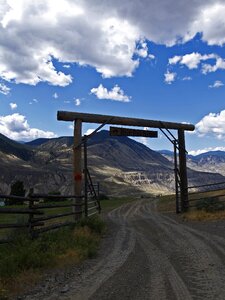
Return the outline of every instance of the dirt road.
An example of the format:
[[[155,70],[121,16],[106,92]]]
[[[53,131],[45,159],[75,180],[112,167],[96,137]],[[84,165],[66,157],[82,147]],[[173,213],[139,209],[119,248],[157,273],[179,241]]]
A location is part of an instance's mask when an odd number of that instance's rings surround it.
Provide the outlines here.
[[[29,295],[24,299],[66,299],[83,300],[87,299],[96,300],[112,300],[132,299],[137,300],[154,299],[183,299],[225,299],[225,221],[200,224],[184,222],[172,215],[159,214],[156,209],[156,201],[150,200],[141,200],[132,204],[125,205],[110,212],[108,216],[110,224],[113,229],[105,241],[98,258],[88,263],[81,269],[73,271],[69,277],[60,281],[50,283],[48,287]]]

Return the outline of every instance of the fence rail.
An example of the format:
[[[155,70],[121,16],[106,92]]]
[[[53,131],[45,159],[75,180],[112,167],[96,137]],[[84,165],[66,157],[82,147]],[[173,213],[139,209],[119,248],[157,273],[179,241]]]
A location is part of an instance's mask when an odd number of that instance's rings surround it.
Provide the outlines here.
[[[189,193],[189,207],[192,208],[198,208],[202,207],[203,208],[208,206],[206,205],[211,205],[211,206],[213,210],[213,204],[214,206],[215,210],[217,205],[218,209],[220,204],[225,203],[225,187],[224,188],[214,189],[210,189],[208,190]],[[188,189],[213,187],[214,186],[224,185],[225,186],[225,182],[219,182],[215,183],[211,183],[202,185],[188,187]]]
[[[35,194],[24,197],[9,195],[4,195],[0,194],[0,199],[4,202],[11,201],[11,205],[0,207],[0,244],[8,242],[12,240],[7,237],[8,233],[7,230],[18,229],[26,229],[31,238],[35,238],[41,233],[62,227],[71,225],[77,223],[77,215],[84,215],[87,217],[100,212],[100,206],[98,198],[89,197],[86,202],[84,196],[79,197],[72,195],[64,195],[66,196],[57,195]],[[74,211],[74,207],[81,207],[81,211]],[[78,204],[73,202],[77,199],[83,200]],[[23,220],[19,220],[19,216],[23,216]],[[53,203],[44,201],[50,201],[54,201]],[[86,210],[89,214],[85,214]]]

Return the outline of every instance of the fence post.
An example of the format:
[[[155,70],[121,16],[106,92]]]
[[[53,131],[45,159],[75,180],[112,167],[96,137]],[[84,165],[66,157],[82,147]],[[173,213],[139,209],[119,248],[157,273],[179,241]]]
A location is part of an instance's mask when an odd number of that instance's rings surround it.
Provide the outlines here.
[[[84,181],[85,197],[85,217],[88,217],[88,182],[87,165],[87,141],[84,135],[84,144],[83,142],[84,150]]]
[[[78,119],[74,122],[74,144],[73,151],[74,159],[73,157],[74,171],[74,195],[78,197],[74,201],[76,205],[73,211],[76,213],[75,218],[75,220],[79,220],[82,216],[82,201],[83,201],[81,197],[82,195],[82,144],[81,146],[82,138],[82,120]]]
[[[179,150],[179,161],[180,181],[180,192],[181,200],[182,212],[187,211],[188,209],[189,204],[188,199],[188,184],[187,175],[186,156],[185,141],[184,130],[182,129],[178,129],[178,138],[179,146],[178,144]]]
[[[34,237],[34,232],[33,228],[34,226],[34,222],[33,224],[34,218],[32,217],[34,217],[33,213],[30,212],[29,215],[28,222],[29,226],[28,224],[29,228],[29,233],[32,240]],[[32,210],[34,209],[34,201],[33,199],[29,199],[29,209]]]

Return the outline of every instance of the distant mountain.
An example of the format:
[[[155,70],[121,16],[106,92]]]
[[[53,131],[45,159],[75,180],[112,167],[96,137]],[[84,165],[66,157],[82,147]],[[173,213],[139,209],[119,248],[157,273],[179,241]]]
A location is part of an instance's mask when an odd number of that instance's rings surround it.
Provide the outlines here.
[[[33,156],[33,150],[27,145],[21,144],[12,140],[1,134],[0,135],[0,150],[2,153],[14,155],[17,157],[26,161],[30,160]]]
[[[164,193],[174,191],[174,167],[171,153],[167,152],[170,161],[163,155],[127,137],[111,137],[108,131],[103,130],[88,139],[88,167],[93,178],[93,181],[99,181],[102,191],[109,194],[120,195],[140,193]],[[59,191],[62,193],[72,193],[73,189],[72,173],[73,151],[73,137],[62,137],[50,139],[38,139],[23,145],[8,139],[2,135],[0,137],[0,150],[1,154],[0,161],[1,174],[0,181],[0,193],[8,192],[11,183],[16,180],[23,180],[27,189],[33,186],[36,191],[45,193],[51,191]],[[219,174],[213,174],[208,172],[201,172],[188,169],[189,183],[193,185],[212,182],[225,181],[225,178]],[[196,162],[191,163],[196,166]]]
[[[196,156],[191,155],[187,155],[187,166],[191,169],[198,171],[205,172],[219,173],[225,176],[225,152],[223,151],[209,151]],[[157,152],[161,153],[161,154],[166,158],[172,162],[173,162],[174,157],[173,156],[173,152],[171,151],[165,150],[161,150]]]
[[[49,138],[40,138],[27,142],[23,143],[30,146],[39,146],[49,141],[50,140],[52,139]]]

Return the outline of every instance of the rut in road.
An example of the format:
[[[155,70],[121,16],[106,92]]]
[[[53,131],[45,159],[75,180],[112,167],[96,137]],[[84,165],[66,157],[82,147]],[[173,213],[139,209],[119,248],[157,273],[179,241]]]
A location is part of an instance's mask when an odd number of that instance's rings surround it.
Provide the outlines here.
[[[76,275],[72,276],[66,283],[68,290],[62,294],[58,286],[53,286],[49,292],[41,292],[25,299],[46,300],[60,299],[75,300],[121,300],[128,299],[132,300],[163,299],[175,300],[204,299],[220,300],[225,299],[225,287],[224,283],[225,273],[225,239],[223,233],[219,235],[208,232],[181,221],[172,215],[168,215],[157,212],[157,200],[151,199],[145,199],[124,205],[110,212],[107,217],[115,224],[116,229],[110,237],[110,245],[107,250],[100,254],[96,262]]]
[[[136,243],[144,254],[146,263],[150,274],[146,274],[146,264],[143,268],[143,275],[148,278],[148,282],[142,278],[143,284],[138,285],[139,292],[133,290],[135,278],[135,265],[138,262],[130,262],[130,265],[125,269],[126,274],[119,269],[114,275],[103,284],[93,296],[92,299],[225,299],[225,287],[224,283],[225,273],[225,239],[221,237],[203,232],[176,221],[172,218],[156,212],[155,206],[156,202],[143,200],[131,205],[126,205],[115,210],[110,213],[110,217],[113,221],[127,226],[135,235],[136,239]],[[126,282],[124,278],[128,272],[133,272],[134,276]],[[123,286],[118,282],[123,281]],[[108,292],[111,288],[111,294]]]

